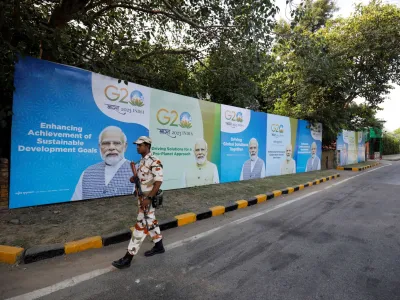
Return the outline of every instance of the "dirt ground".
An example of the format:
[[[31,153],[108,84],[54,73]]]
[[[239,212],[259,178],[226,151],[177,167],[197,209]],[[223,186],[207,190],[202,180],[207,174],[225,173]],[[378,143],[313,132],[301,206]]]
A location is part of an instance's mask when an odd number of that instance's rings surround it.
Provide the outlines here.
[[[0,210],[0,244],[28,248],[35,245],[62,243],[96,235],[101,235],[132,227],[136,219],[137,205],[132,195],[117,197],[82,201],[10,210],[6,209]],[[159,221],[167,220],[179,214],[190,212],[200,212],[210,207],[230,203],[242,199],[247,199],[258,194],[300,184],[331,175],[336,174],[337,170],[326,170],[299,174],[269,177],[263,179],[253,180],[167,191],[164,192],[164,207],[157,210],[156,215]]]

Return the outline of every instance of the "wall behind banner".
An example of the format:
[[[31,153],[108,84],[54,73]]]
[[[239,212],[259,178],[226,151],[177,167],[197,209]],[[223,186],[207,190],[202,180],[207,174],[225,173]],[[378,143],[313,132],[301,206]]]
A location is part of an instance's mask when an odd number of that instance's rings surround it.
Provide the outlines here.
[[[133,83],[126,84],[116,79],[76,68],[27,57],[16,63],[12,134],[12,145],[9,207],[14,208],[131,194],[134,188],[129,179],[132,174],[128,161],[137,162],[140,158],[133,143],[140,135],[149,135],[153,140],[152,151],[164,164],[164,182],[161,188],[165,190],[259,178],[269,176],[304,172],[320,168],[322,126],[310,129],[306,121],[214,103],[150,88]],[[106,128],[110,129],[100,139],[100,134]]]

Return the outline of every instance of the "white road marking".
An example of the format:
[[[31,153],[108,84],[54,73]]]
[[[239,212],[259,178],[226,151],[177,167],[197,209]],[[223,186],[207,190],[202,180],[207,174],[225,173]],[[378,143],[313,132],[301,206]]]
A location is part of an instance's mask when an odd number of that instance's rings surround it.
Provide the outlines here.
[[[302,196],[267,209],[260,211],[249,216],[245,217],[196,235],[173,243],[165,246],[167,250],[173,249],[192,242],[210,235],[215,232],[230,226],[236,225],[266,214],[277,209],[284,207],[293,203],[309,197],[329,188],[342,184],[355,178],[377,170],[384,167],[389,166],[384,164],[384,166],[371,170],[362,173],[340,181],[335,183],[330,186],[318,191],[311,192]],[[96,270],[77,276],[71,278],[50,286],[15,297],[6,299],[7,300],[30,300],[37,299],[66,288],[71,287],[88,280],[110,272],[116,270],[112,265],[111,267]]]
[[[112,266],[102,269],[95,270],[90,272],[67,279],[51,286],[47,287],[28,293],[22,295],[7,299],[8,300],[28,300],[40,298],[63,289],[74,286],[80,283],[91,279],[110,272],[116,269]]]

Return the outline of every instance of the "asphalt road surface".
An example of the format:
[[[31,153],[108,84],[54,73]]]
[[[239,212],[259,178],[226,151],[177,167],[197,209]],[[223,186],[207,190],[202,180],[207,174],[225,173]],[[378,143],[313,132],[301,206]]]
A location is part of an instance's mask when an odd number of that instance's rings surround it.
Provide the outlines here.
[[[152,246],[147,240],[129,269],[117,270],[110,266],[111,261],[120,257],[125,253],[127,242],[95,250],[16,267],[0,266],[0,299],[21,296],[14,299],[35,299],[44,294],[40,299],[278,299],[336,299],[341,300],[400,299],[400,162],[392,162],[390,166],[383,162],[381,166],[359,173],[342,171],[340,179],[309,188],[281,198],[165,232],[166,253],[147,258],[142,254]]]

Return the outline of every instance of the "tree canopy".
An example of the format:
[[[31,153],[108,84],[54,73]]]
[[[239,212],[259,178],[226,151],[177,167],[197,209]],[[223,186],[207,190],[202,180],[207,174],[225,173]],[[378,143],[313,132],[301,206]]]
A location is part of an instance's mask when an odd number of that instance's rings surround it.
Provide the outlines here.
[[[227,50],[235,59],[249,52],[246,47],[266,52],[272,40],[271,34],[277,9],[270,0],[255,1],[209,0],[196,1],[168,0],[139,0],[135,1],[121,0],[14,0],[0,3],[0,30],[2,37],[0,43],[2,71],[0,75],[3,83],[0,91],[4,100],[1,105],[0,116],[0,123],[9,137],[13,84],[13,67],[18,54],[27,55],[82,68],[110,76],[156,88],[192,96],[204,94],[195,83],[206,81],[193,79],[193,72],[201,67],[209,72],[221,74],[220,70],[210,69],[205,64],[208,56],[223,49]],[[235,72],[246,79],[247,73]]]
[[[264,110],[324,124],[325,141],[330,142],[339,129],[359,130],[368,126],[382,127],[375,117],[376,111],[392,88],[391,83],[400,83],[400,52],[398,46],[400,42],[400,11],[395,5],[386,5],[374,0],[367,6],[358,5],[355,12],[348,18],[332,18],[333,12],[336,8],[332,0],[308,1],[298,8],[300,18],[292,24],[282,21],[276,27],[276,44],[272,47],[271,62],[265,66],[272,71],[262,84],[264,97],[263,106]],[[365,99],[365,103],[357,105],[354,101],[359,98]]]
[[[397,129],[393,131],[393,135],[400,141],[400,128],[397,128]]]

